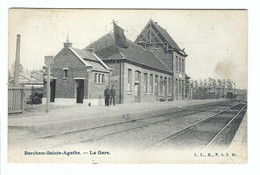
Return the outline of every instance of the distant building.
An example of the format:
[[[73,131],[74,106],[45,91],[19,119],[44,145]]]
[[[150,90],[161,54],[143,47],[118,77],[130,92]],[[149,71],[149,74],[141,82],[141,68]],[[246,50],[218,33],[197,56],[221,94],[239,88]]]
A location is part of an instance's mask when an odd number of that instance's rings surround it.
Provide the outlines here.
[[[50,101],[60,104],[72,104],[81,103],[95,105],[99,105],[104,103],[104,91],[110,80],[109,76],[111,69],[95,54],[89,51],[77,49],[72,47],[72,43],[68,41],[64,43],[64,47],[54,58],[54,64],[51,65],[51,72],[52,76],[51,87],[51,97]],[[46,96],[46,80],[44,86],[44,96]]]

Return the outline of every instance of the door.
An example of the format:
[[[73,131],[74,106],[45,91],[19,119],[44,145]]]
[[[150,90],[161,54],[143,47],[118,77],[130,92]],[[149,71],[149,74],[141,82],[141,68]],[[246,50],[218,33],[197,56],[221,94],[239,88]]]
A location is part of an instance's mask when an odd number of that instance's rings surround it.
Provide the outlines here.
[[[77,90],[76,94],[77,92],[76,102],[79,103],[83,103],[84,95],[84,80],[76,80],[76,92]]]
[[[155,78],[155,92],[156,100],[158,101],[159,100],[158,97],[158,86],[159,88],[158,83],[158,75],[156,75]]]
[[[165,76],[164,81],[164,86],[163,84],[164,88],[164,100],[167,100],[167,84],[168,86],[167,82],[168,84],[167,79]]]
[[[134,90],[134,101],[136,102],[140,102],[140,84],[139,83],[135,83]]]
[[[51,88],[51,93],[50,102],[55,102],[55,98],[56,86],[56,79],[53,79],[50,83],[50,87],[51,85],[50,90]]]

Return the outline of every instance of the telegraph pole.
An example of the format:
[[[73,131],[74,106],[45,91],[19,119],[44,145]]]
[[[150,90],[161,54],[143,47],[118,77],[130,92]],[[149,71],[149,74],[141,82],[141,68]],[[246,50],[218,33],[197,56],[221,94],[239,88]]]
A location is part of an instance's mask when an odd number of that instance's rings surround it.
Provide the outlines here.
[[[46,95],[46,113],[48,113],[50,109],[50,71],[51,67],[50,69],[50,64],[53,64],[54,62],[53,56],[45,56],[45,63],[47,66],[47,80]]]

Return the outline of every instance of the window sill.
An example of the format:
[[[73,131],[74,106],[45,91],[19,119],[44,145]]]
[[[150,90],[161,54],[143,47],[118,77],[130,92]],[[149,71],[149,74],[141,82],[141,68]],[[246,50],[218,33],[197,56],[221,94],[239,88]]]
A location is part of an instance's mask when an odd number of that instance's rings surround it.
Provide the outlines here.
[[[105,85],[105,83],[100,83],[94,82],[95,85]]]
[[[127,91],[127,95],[132,95],[132,92],[131,91]]]

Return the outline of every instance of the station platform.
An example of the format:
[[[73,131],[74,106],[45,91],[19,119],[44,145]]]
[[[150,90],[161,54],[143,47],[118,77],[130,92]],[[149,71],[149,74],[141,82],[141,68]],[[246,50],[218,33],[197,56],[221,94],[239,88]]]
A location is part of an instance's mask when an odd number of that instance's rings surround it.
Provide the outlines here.
[[[245,156],[247,156],[247,120],[248,114],[247,111],[236,133],[229,147],[230,150],[235,151],[233,150],[238,150],[239,152]]]
[[[20,115],[8,116],[8,129],[15,129],[20,131],[17,134],[23,133],[22,130],[27,131],[27,132],[23,134],[30,134],[32,133],[40,137],[49,136],[61,133],[72,132],[78,130],[89,128],[93,126],[97,126],[106,124],[110,124],[114,122],[118,122],[152,115],[156,116],[166,114],[164,113],[180,110],[186,107],[205,104],[222,102],[227,101],[224,99],[214,99],[210,100],[188,100],[182,101],[160,102],[139,103],[125,104],[118,104],[114,106],[88,106],[79,104],[66,106],[58,105],[51,104],[49,113],[45,113],[45,105],[35,105],[31,110],[27,111]]]

